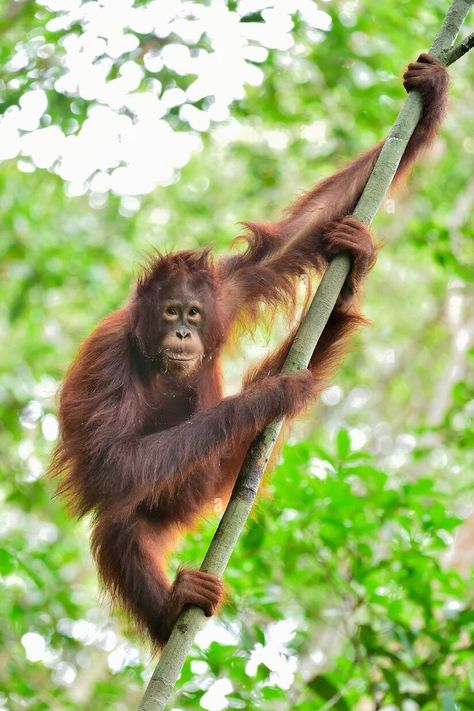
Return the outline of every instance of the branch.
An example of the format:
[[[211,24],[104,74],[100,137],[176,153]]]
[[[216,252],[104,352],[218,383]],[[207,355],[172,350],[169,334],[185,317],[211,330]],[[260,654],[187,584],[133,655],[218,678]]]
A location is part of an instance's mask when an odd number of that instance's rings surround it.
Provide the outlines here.
[[[444,63],[448,66],[453,63],[459,59],[471,49],[474,47],[474,32],[469,35],[463,41],[456,46],[446,51],[441,52],[440,57]]]
[[[222,518],[200,569],[220,577],[223,573],[250,511],[266,466],[282,425],[281,421],[268,426],[256,439],[249,450],[234,488],[230,501]],[[389,134],[370,178],[353,214],[367,224],[371,222],[376,213],[395,174],[400,159],[421,115],[421,100],[417,92],[411,92]],[[293,373],[306,367],[334,306],[351,266],[350,257],[342,252],[332,260],[322,279],[306,316],[299,329],[282,371],[286,373]],[[183,612],[179,617],[146,691],[138,711],[159,711],[164,709],[196,635],[204,623],[204,613],[200,608],[192,607]],[[451,47],[474,0],[454,0],[430,50],[432,54],[441,58]],[[466,44],[467,40],[449,54],[448,63],[452,63],[470,48],[459,50],[461,46]]]

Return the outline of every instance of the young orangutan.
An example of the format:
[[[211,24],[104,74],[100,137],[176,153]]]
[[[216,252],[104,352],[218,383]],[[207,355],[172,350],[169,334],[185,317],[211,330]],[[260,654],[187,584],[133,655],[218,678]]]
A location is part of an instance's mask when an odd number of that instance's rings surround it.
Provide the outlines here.
[[[375,258],[374,242],[367,228],[351,215],[382,147],[382,142],[296,201],[280,221],[268,223],[248,222],[247,250],[241,253],[213,260],[209,249],[185,251],[154,258],[139,279],[130,302],[104,320],[82,346],[65,379],[60,396],[60,436],[51,469],[61,477],[59,487],[79,517],[93,511],[92,548],[104,587],[150,637],[156,649],[165,643],[180,611],[187,604],[197,605],[211,616],[222,598],[222,584],[214,575],[183,568],[172,583],[167,578],[164,562],[172,544],[217,497],[227,498],[251,440],[272,420],[297,415],[314,399],[334,370],[349,335],[363,322],[355,298],[362,280]],[[352,270],[307,369],[294,375],[279,375],[294,334],[246,376],[240,395],[223,398],[220,356],[236,317],[244,309],[256,320],[259,306],[293,302],[296,284],[299,275],[321,273],[335,253],[346,251],[352,255]],[[424,53],[406,71],[403,82],[407,91],[418,90],[423,100],[423,113],[398,169],[397,178],[435,136],[445,108],[448,79],[445,67],[435,58]]]

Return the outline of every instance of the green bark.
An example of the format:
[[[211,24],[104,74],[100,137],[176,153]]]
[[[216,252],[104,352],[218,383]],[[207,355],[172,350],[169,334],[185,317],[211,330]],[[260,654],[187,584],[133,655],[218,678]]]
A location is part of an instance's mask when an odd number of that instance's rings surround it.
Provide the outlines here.
[[[283,423],[277,422],[267,427],[253,443],[246,457],[227,508],[222,518],[200,569],[221,577],[249,514],[268,460]],[[370,178],[354,212],[355,216],[367,224],[371,223],[391,183],[402,155],[420,117],[421,109],[420,97],[413,91],[408,96],[402,109],[390,132]],[[346,254],[339,254],[332,260],[321,281],[305,318],[297,334],[282,371],[286,373],[293,373],[307,366],[316,344],[330,315],[350,268],[350,257]],[[196,635],[206,621],[201,609],[193,607],[183,612],[178,619],[144,695],[139,711],[158,711],[165,708]],[[474,0],[454,0],[440,30],[429,51],[449,65],[472,47],[472,39],[466,39],[460,52],[458,48],[450,49]]]

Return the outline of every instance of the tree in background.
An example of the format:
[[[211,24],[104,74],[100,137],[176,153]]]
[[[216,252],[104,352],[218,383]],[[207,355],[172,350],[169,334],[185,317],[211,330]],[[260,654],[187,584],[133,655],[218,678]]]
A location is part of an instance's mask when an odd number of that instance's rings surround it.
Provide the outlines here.
[[[56,432],[54,393],[78,343],[102,316],[122,302],[142,250],[212,243],[225,246],[242,216],[273,214],[294,192],[378,140],[393,120],[403,95],[397,76],[404,63],[425,47],[445,12],[445,4],[387,3],[242,3],[168,3],[166,12],[155,3],[61,3],[3,3],[0,15],[3,117],[0,124],[3,241],[0,320],[6,346],[0,355],[1,481],[4,510],[0,531],[2,703],[5,709],[134,708],[142,689],[147,657],[136,640],[123,636],[98,599],[85,536],[65,516],[42,477]],[[376,326],[358,339],[359,346],[287,448],[271,483],[271,496],[262,501],[228,569],[230,601],[221,618],[209,625],[185,670],[176,708],[348,709],[399,708],[448,709],[473,707],[472,628],[469,543],[453,542],[460,520],[469,516],[472,493],[473,314],[472,137],[472,62],[460,62],[453,71],[452,104],[440,142],[412,177],[413,195],[386,202],[389,219],[378,216],[375,230],[386,242],[367,290],[367,313]],[[179,558],[198,563],[214,527],[209,524],[189,540]],[[227,364],[237,383],[242,362],[257,355],[269,334],[260,334]],[[463,576],[448,566],[455,561]]]

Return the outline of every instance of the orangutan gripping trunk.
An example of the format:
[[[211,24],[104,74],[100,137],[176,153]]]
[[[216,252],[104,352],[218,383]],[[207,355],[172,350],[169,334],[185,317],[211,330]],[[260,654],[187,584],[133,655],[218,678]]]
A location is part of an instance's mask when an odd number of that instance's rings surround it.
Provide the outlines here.
[[[165,643],[177,617],[185,604],[199,605],[210,616],[222,600],[222,583],[210,574],[183,568],[171,584],[165,572],[166,557],[175,540],[217,498],[228,498],[249,443],[268,423],[283,417],[291,418],[301,412],[326,385],[345,348],[349,334],[364,322],[356,304],[360,283],[375,260],[375,246],[369,230],[351,215],[383,145],[379,144],[339,172],[320,183],[291,206],[282,220],[271,223],[246,223],[249,230],[247,251],[213,261],[209,250],[191,250],[154,258],[139,280],[130,303],[107,317],[83,344],[64,381],[60,396],[60,435],[51,470],[60,477],[59,491],[65,495],[76,515],[93,512],[92,548],[103,585],[158,648]],[[273,353],[246,375],[240,395],[223,398],[220,357],[238,313],[245,309],[250,318],[259,319],[259,307],[294,303],[298,275],[321,273],[331,258],[341,250],[352,255],[352,270],[310,362],[309,369],[291,376],[279,373],[292,342],[293,334]],[[404,74],[405,89],[419,91],[423,102],[423,113],[399,167],[397,178],[433,138],[444,113],[448,76],[442,63],[425,53]]]

